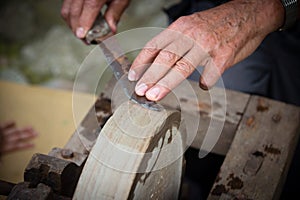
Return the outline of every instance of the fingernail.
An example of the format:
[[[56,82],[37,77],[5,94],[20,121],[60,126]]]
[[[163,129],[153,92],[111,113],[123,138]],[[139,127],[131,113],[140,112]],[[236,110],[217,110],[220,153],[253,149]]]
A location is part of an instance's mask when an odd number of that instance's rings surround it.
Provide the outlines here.
[[[138,85],[135,90],[138,95],[140,96],[144,96],[145,93],[147,89],[148,88],[146,84],[142,83],[143,84]]]
[[[33,135],[35,135],[35,136],[39,135],[39,133],[35,131],[34,130]]]
[[[200,83],[199,85],[201,89],[202,88],[204,90],[208,90],[209,89],[207,85],[201,82]]]
[[[111,29],[113,33],[116,33],[117,29],[117,24],[114,20],[112,23],[112,28]]]
[[[157,88],[150,89],[147,93],[147,97],[151,99],[152,100],[156,100],[156,99],[158,96],[160,92],[160,89],[156,87]]]
[[[84,28],[80,27],[76,29],[76,36],[79,38],[84,38],[85,36],[85,32]]]
[[[134,70],[129,70],[128,77],[129,80],[131,81],[135,81],[136,79],[136,74]]]

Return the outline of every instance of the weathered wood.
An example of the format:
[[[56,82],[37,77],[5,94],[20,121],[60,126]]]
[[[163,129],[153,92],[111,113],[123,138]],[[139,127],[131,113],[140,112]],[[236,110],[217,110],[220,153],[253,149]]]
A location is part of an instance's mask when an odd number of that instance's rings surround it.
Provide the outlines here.
[[[9,195],[8,194],[7,200],[34,200],[71,200],[71,198],[54,193],[52,189],[48,186],[42,183],[39,183],[36,187],[32,187],[30,182],[21,182],[14,186],[14,187]]]
[[[224,161],[219,174],[210,193],[209,199],[252,199],[259,200],[278,199],[286,176],[293,153],[299,137],[300,115],[300,108],[290,105],[260,97],[252,96],[246,111],[240,124],[229,151]]]
[[[87,156],[86,154],[82,154],[77,152],[73,152],[73,150],[69,149],[63,149],[55,147],[47,154],[50,156],[61,159],[71,162],[75,163],[77,166],[82,167],[83,167],[85,160],[86,162]]]
[[[29,182],[23,182],[18,184],[17,184],[13,189],[7,198],[7,200],[16,200],[14,199],[23,200],[29,200],[33,199],[42,200],[50,200],[54,199],[54,195],[52,189],[48,186],[42,183],[39,183],[36,188],[31,187]]]
[[[195,122],[200,113],[199,124],[195,137],[192,142],[191,146],[197,149],[201,149],[205,151],[211,151],[214,153],[222,155],[226,155],[236,131],[237,128],[247,104],[250,96],[247,94],[237,92],[216,87],[211,89],[210,91],[205,91],[200,88],[197,82],[191,81],[187,81],[192,90],[186,90],[187,86],[175,88],[176,97],[180,103],[181,112],[187,127],[191,127]],[[213,149],[206,149],[206,146],[202,146],[206,136],[215,135],[214,137],[218,136],[219,133],[219,138]],[[174,100],[171,95],[162,101],[162,104],[172,108],[175,108]],[[196,98],[192,95],[195,93]]]
[[[199,119],[199,127],[197,131],[190,140],[191,146],[198,149],[200,148],[207,133],[209,126],[211,127],[212,132],[218,132],[221,130],[212,130],[216,127],[223,127],[221,134],[217,143],[211,151],[221,155],[226,155],[236,131],[239,122],[247,105],[250,95],[220,88],[215,88],[208,92],[199,88],[198,83],[188,80],[188,82],[192,90],[187,90],[183,87],[175,88],[176,96],[171,94],[162,100],[161,104],[169,108],[181,110],[183,119],[188,127],[195,123],[195,119]],[[129,98],[125,97],[121,87],[117,85],[116,79],[113,77],[107,84],[103,92],[103,96],[97,100],[98,108],[95,113],[95,106],[92,107],[78,128],[67,143],[64,148],[68,148],[80,153],[88,154],[91,148],[94,144],[98,134],[101,130],[101,127],[97,126],[97,118],[96,117],[97,113],[106,115],[105,120],[98,119],[99,124],[104,125],[107,119],[112,114],[107,109],[110,103],[115,107]],[[215,99],[213,97],[209,94],[214,94]],[[109,102],[111,101],[113,96],[113,102]],[[210,123],[215,125],[210,126]]]
[[[110,99],[106,98],[104,98],[100,96],[96,101],[95,103],[90,109],[83,120],[82,121],[67,143],[64,147],[65,149],[69,149],[75,152],[76,152],[87,155],[93,146],[101,130],[101,129],[112,114],[111,107],[111,103]]]
[[[159,112],[146,109],[132,102],[126,102],[118,107],[114,114],[105,125],[100,134],[95,145],[90,153],[79,180],[73,199],[147,199],[151,198],[156,199],[178,199],[179,191],[181,181],[183,157],[183,139],[178,129],[180,121],[180,112],[167,110]]]
[[[63,195],[69,197],[73,196],[83,165],[82,167],[77,166],[76,164],[71,161],[69,161],[50,156],[41,154],[34,154],[32,158],[26,168],[24,174],[24,181],[28,182],[30,183],[30,187],[35,188],[40,182],[50,187],[55,193]]]
[[[0,181],[0,195],[5,195],[5,196],[9,195],[9,194],[13,188],[16,184],[1,180]]]
[[[202,90],[195,81],[188,80],[177,88],[170,94],[161,101],[159,103],[168,108],[173,109],[181,110],[181,115],[186,127],[192,127],[199,123],[199,127],[197,127],[196,133],[188,133],[188,135],[192,137],[187,139],[187,143],[193,147],[199,149],[201,146],[209,128],[211,132],[209,132],[210,135],[214,134],[217,135],[221,132],[218,142],[211,151],[221,155],[226,155],[236,131],[237,127],[246,108],[250,95],[217,87],[207,91]],[[128,99],[124,94],[121,87],[117,84],[115,79],[113,77],[108,83],[103,95],[107,98],[112,99],[112,107],[118,107],[118,105]],[[202,150],[211,150],[203,148]]]

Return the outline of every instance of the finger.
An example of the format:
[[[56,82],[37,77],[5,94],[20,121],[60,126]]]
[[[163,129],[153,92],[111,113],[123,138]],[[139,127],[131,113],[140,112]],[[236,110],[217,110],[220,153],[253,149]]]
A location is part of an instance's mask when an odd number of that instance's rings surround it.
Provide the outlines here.
[[[13,127],[17,126],[16,125],[16,123],[15,122],[11,120],[12,121],[9,121],[5,122],[0,125],[0,129],[5,129]]]
[[[185,57],[177,61],[175,66],[156,84],[150,89],[145,94],[147,98],[148,99],[152,101],[158,101],[164,97],[173,89],[177,86],[184,80],[194,71],[197,66],[196,63],[192,63],[188,61]]]
[[[18,133],[18,132],[27,131],[33,131],[33,128],[31,127],[18,128],[14,126],[15,127],[11,127],[6,129],[5,130],[3,134],[5,136],[6,136]]]
[[[4,145],[1,151],[3,152],[1,153],[6,153],[13,152],[19,150],[23,150],[34,147],[34,144],[29,142],[19,142],[21,143],[17,143],[6,145]]]
[[[128,79],[131,81],[136,81],[141,77],[144,72],[150,65],[154,60],[160,51],[170,44],[170,43],[178,38],[172,31],[166,29],[166,30],[162,32],[148,42],[138,55],[132,64],[128,74]]]
[[[178,46],[176,42],[172,43],[163,50],[159,52],[159,53],[152,64],[151,65],[143,75],[136,85],[136,93],[141,96],[144,96],[147,89],[151,87],[161,79],[174,65],[185,53],[189,50],[190,46],[186,45],[181,48],[176,48],[176,46]]]
[[[209,60],[207,64],[204,68],[203,74],[201,76],[199,81],[199,85],[202,89],[207,90],[211,88],[218,80],[221,76],[221,75],[224,71],[224,69],[222,68],[218,68],[215,64],[213,60]]]
[[[124,11],[127,7],[129,3],[129,1],[125,0],[112,0],[114,1],[110,2],[105,14],[105,17],[107,22],[113,33],[116,33],[117,29],[117,24],[121,17]]]
[[[208,53],[207,53],[200,47],[193,43],[192,45],[192,49],[187,52],[181,59],[177,61],[174,67],[154,86],[146,92],[146,96],[149,100],[156,101],[160,100],[161,99],[165,96],[180,83],[185,79],[200,65],[207,62],[207,61],[210,57]]]
[[[64,19],[67,23],[71,28],[71,26],[69,18],[70,10],[72,2],[72,0],[64,0],[61,10],[61,15],[63,19]]]
[[[129,71],[128,75],[128,79],[131,81],[137,81],[145,71],[151,64],[155,58],[158,54],[160,50],[158,48],[152,47],[144,47],[135,59],[132,64]]]
[[[76,29],[78,28],[79,20],[79,18],[81,14],[83,7],[84,1],[82,0],[73,0],[71,4],[69,18],[70,23],[72,31],[75,33],[76,33]]]
[[[7,142],[13,142],[22,140],[26,140],[34,138],[39,134],[37,132],[31,129],[17,129],[15,130],[5,137],[4,141]]]
[[[100,12],[102,7],[105,3],[107,1],[101,0],[85,0],[81,14],[79,20],[78,28],[76,30],[76,36],[79,38],[84,38],[87,32],[92,26],[97,16]]]

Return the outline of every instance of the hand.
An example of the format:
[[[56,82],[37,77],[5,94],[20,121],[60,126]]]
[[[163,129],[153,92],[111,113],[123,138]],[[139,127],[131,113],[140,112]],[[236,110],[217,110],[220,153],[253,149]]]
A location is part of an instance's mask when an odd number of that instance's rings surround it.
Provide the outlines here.
[[[7,122],[0,125],[0,143],[1,141],[0,152],[1,154],[29,148],[33,147],[35,145],[29,141],[37,136],[37,134],[33,128],[29,127],[21,128],[17,128],[15,123],[13,122]]]
[[[251,1],[235,0],[209,10],[182,17],[177,20],[157,36],[147,43],[143,49],[135,59],[128,74],[128,79],[132,81],[138,81],[135,90],[136,93],[141,96],[145,95],[149,100],[156,101],[161,99],[194,71],[197,66],[205,66],[204,71],[199,81],[201,88],[206,89],[212,87],[224,71],[226,69],[250,55],[260,44],[267,34],[279,28],[283,22],[284,10],[279,0]]]
[[[84,38],[87,32],[92,26],[94,22],[102,7],[107,3],[107,8],[104,16],[111,29],[114,34],[117,29],[117,24],[122,14],[128,5],[130,0],[64,0],[61,11],[61,14],[64,19],[77,37],[81,39]]]

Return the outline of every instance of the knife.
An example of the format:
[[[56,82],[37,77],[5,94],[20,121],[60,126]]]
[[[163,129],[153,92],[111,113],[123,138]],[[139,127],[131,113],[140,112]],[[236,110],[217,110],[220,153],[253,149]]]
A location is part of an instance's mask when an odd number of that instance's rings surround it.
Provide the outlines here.
[[[145,108],[156,111],[160,111],[164,108],[162,106],[153,101],[149,101],[145,96],[138,96],[134,91],[136,83],[135,81],[129,81],[127,77],[131,64],[128,59],[123,52],[118,42],[114,37],[109,37],[113,35],[109,26],[101,12],[100,12],[95,21],[91,29],[87,33],[85,40],[87,44],[97,44],[101,49],[105,57],[108,64],[112,70],[115,77],[120,83],[126,96],[132,101],[140,105]],[[125,76],[125,78],[121,77]]]

